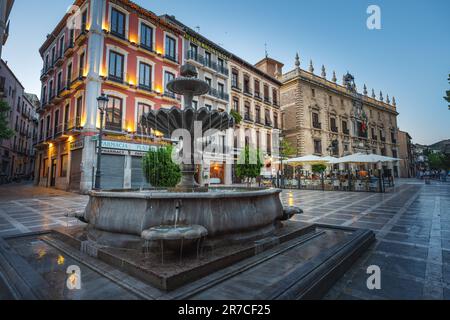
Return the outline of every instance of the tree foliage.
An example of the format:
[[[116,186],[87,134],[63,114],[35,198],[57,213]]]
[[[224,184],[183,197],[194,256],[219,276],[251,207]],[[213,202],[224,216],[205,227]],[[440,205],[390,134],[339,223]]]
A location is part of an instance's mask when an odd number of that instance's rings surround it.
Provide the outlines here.
[[[326,171],[327,167],[325,164],[316,164],[312,165],[312,172],[317,173],[322,173]]]
[[[170,146],[165,147],[160,147],[155,150],[151,150],[147,153],[143,159],[143,171],[148,183],[149,183],[154,187],[167,188],[171,188],[175,187],[180,182],[181,178],[181,170],[179,166],[172,161],[172,152],[173,148]]]
[[[290,142],[285,139],[283,139],[280,144],[280,155],[283,160],[286,160],[296,155],[296,150],[290,143]]]
[[[442,170],[440,169],[449,170],[450,168],[450,155],[446,155],[442,153],[429,153],[428,156],[428,161],[430,169],[435,170]]]
[[[12,137],[14,135],[14,131],[9,128],[8,116],[10,109],[9,105],[4,101],[0,101],[0,140],[4,139],[8,139]]]
[[[450,111],[450,90],[447,90],[446,93],[446,97],[443,98],[449,103],[448,107]],[[449,75],[449,78],[448,79],[450,85],[450,73]]]
[[[230,113],[230,115],[234,118],[236,126],[237,125],[238,125],[242,122],[242,118],[243,119],[241,114],[235,110],[231,110]]]
[[[261,158],[262,158],[260,150],[256,150],[247,145],[241,153],[238,163],[236,167],[236,176],[242,179],[247,179],[247,182],[249,182],[253,179],[261,175],[261,170],[264,166]]]

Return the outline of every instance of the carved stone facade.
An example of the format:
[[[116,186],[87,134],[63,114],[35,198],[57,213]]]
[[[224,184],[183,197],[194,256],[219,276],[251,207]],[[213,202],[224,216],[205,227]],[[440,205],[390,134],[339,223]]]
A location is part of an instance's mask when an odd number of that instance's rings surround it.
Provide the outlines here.
[[[322,77],[301,69],[297,59],[295,69],[278,78],[282,83],[281,90],[281,105],[283,125],[283,135],[297,151],[298,156],[313,154],[320,156],[331,156],[339,157],[359,152],[379,154],[398,158],[398,147],[397,138],[398,134],[396,105],[395,98],[391,101],[387,95],[385,102],[380,92],[380,99],[373,98],[368,96],[366,86],[362,94],[357,92],[353,77],[349,73],[344,77],[342,85],[336,83],[334,75],[332,81],[326,80],[326,73],[322,69]],[[398,170],[394,164],[388,168],[393,170],[393,174],[397,176]]]

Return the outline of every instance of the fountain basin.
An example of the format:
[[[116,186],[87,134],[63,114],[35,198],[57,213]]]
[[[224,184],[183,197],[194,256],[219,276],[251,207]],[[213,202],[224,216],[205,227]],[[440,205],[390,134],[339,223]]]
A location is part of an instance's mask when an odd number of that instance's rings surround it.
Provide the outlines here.
[[[178,218],[179,225],[196,225],[203,226],[208,231],[208,239],[219,238],[223,240],[247,240],[254,235],[273,231],[277,221],[283,219],[283,208],[279,196],[282,190],[276,189],[256,189],[234,190],[221,189],[204,193],[178,193],[163,191],[128,192],[102,191],[92,191],[83,218],[89,223],[89,229],[110,234],[121,234],[137,237],[140,241],[143,231],[160,226],[174,225],[177,203],[181,202],[181,208]]]
[[[188,248],[192,246],[197,242],[197,246],[199,245],[199,241],[204,238],[208,235],[208,231],[204,227],[196,225],[190,226],[160,226],[151,228],[142,232],[142,239],[148,242],[161,242],[162,246],[172,250],[183,250],[183,246],[184,247]]]

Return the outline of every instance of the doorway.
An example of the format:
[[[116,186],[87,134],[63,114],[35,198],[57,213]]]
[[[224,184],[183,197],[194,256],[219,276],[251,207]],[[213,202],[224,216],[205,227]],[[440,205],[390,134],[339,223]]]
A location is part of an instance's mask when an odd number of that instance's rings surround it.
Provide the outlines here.
[[[57,165],[57,161],[56,159],[52,159],[51,166],[51,172],[50,183],[50,187],[55,187],[56,185],[56,177]]]

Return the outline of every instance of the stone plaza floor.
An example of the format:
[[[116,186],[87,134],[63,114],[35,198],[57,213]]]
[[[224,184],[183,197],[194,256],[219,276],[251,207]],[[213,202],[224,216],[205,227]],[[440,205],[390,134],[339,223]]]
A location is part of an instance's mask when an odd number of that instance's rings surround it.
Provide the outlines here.
[[[304,215],[296,217],[300,222],[348,226],[370,229],[376,232],[377,242],[346,273],[326,295],[325,299],[450,299],[450,183],[433,182],[430,186],[416,180],[399,180],[393,192],[383,194],[287,190],[282,193],[282,200],[285,205],[300,206],[304,211]],[[38,188],[26,184],[16,185],[0,186],[0,237],[77,225],[78,221],[66,218],[64,214],[69,210],[82,210],[88,201],[88,197],[50,189]],[[368,290],[366,283],[368,277],[367,266],[378,265],[381,270],[381,290]]]

